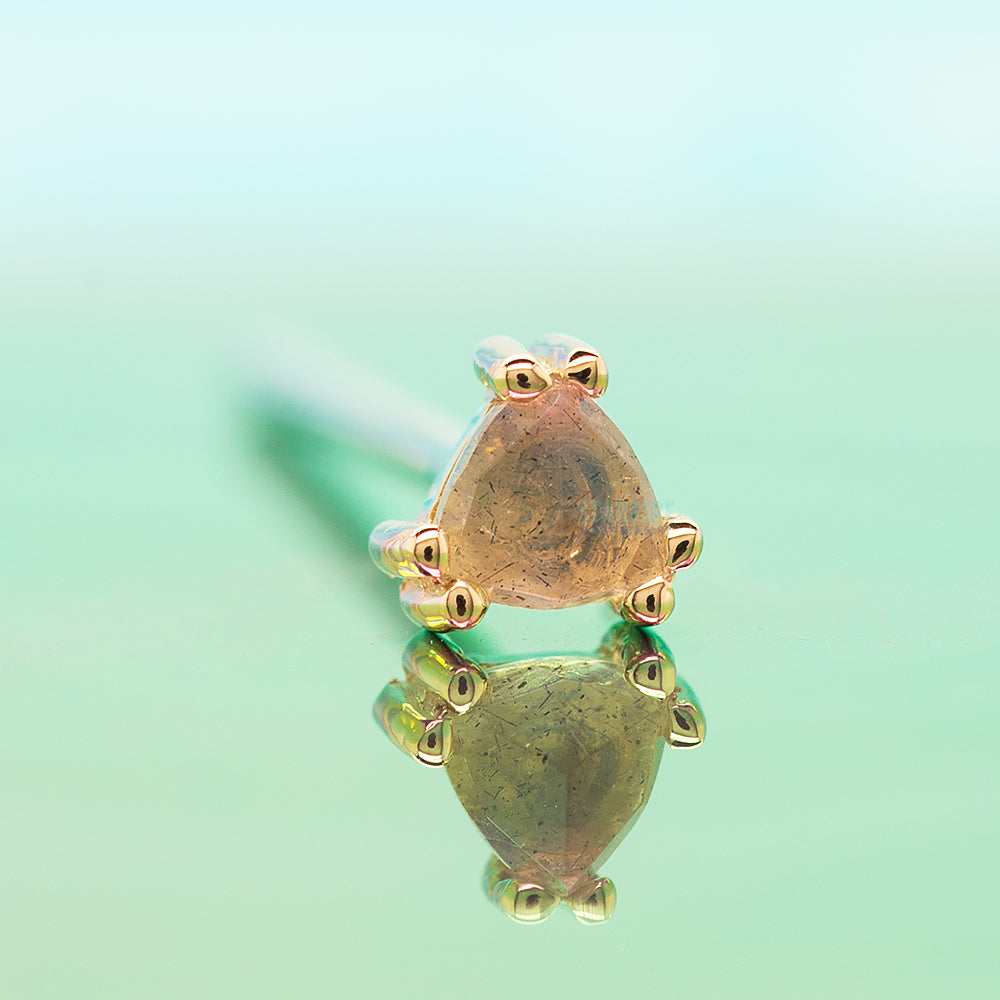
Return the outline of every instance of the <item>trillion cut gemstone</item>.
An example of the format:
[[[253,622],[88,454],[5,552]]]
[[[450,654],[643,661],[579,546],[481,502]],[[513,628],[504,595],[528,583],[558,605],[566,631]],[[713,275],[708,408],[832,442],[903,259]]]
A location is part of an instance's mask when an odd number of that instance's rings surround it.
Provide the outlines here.
[[[565,380],[529,402],[493,401],[487,405],[429,507],[429,517],[447,533],[452,576],[477,582],[496,603],[533,608],[566,607],[619,597],[656,576],[665,576],[666,559],[660,514],[654,493],[636,457],[620,431],[578,384]]]
[[[490,689],[476,711],[452,719],[452,750],[446,768],[460,801],[496,854],[512,871],[564,896],[587,882],[632,826],[648,799],[658,768],[669,718],[669,701],[644,695],[624,681],[620,668],[604,661],[577,657],[556,657],[490,668]]]

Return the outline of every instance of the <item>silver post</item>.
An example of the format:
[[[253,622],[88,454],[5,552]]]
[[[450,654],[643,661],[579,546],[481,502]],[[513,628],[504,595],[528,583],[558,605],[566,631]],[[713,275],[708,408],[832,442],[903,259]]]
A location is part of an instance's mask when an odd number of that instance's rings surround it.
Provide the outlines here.
[[[254,407],[344,445],[391,460],[431,480],[446,463],[464,432],[463,423],[430,407],[424,399],[411,394],[337,352],[298,336],[274,338],[258,351],[246,369],[242,388]]]

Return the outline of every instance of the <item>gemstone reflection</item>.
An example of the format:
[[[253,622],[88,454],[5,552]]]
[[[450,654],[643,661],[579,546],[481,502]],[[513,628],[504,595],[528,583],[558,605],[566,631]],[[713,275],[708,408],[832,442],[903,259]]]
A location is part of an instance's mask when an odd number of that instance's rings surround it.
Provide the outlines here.
[[[615,906],[615,886],[597,872],[635,823],[649,799],[664,746],[696,746],[704,739],[704,718],[692,694],[678,681],[670,652],[656,635],[622,622],[610,629],[595,656],[554,656],[493,665],[472,663],[454,644],[428,632],[416,637],[404,651],[405,680],[389,683],[376,704],[376,714],[393,740],[420,762],[443,765],[464,808],[494,852],[486,873],[486,892],[502,911],[520,922],[539,922],[564,901],[585,924],[609,918]],[[447,726],[447,748],[434,760],[426,752],[427,737]],[[448,677],[476,679],[475,702],[457,694]]]

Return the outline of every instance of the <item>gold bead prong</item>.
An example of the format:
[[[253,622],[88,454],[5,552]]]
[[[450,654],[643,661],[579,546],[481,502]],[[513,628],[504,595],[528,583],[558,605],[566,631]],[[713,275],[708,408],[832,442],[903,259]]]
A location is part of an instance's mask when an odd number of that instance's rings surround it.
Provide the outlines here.
[[[471,628],[481,620],[489,605],[489,599],[480,588],[460,580],[438,585],[430,581],[412,579],[404,581],[400,589],[400,598],[405,611],[415,623],[432,631],[441,632]]]
[[[384,688],[375,703],[374,714],[391,740],[414,760],[430,766],[440,766],[447,762],[451,748],[451,733],[450,722],[441,715],[426,719],[410,702],[405,686],[394,680]]]
[[[424,522],[387,521],[375,526],[369,537],[369,551],[375,564],[389,575],[406,579],[424,577],[439,581],[448,570],[448,547],[445,533],[436,525]]]
[[[532,352],[544,358],[549,364],[555,373],[566,379],[574,381],[581,385],[590,396],[599,397],[605,392],[608,382],[608,373],[606,364],[601,354],[591,346],[577,339],[561,334],[547,334],[532,345]]]
[[[448,762],[451,751],[451,724],[449,720],[444,718],[427,721],[416,751],[416,759],[422,763],[432,766],[441,766]]]
[[[698,525],[690,519],[674,515],[665,518],[668,568],[672,571],[688,567],[695,563],[702,552],[702,534]]]
[[[501,399],[515,401],[526,401],[538,396],[552,385],[552,378],[547,365],[512,338],[498,336],[486,339],[478,345],[475,353],[474,364],[477,377]]]
[[[659,624],[669,616],[674,606],[674,597],[671,581],[661,575],[637,587],[627,594],[620,606],[620,612],[627,620],[646,626]]]
[[[424,634],[413,639],[403,654],[404,667],[420,682],[447,702],[451,709],[463,715],[479,703],[486,691],[488,684],[486,675],[478,665],[465,657],[449,643],[437,636]]]
[[[488,897],[508,917],[519,923],[538,923],[548,918],[559,905],[560,899],[552,892],[532,881],[520,879],[497,858],[493,857],[487,866],[484,879],[484,884]]]
[[[626,680],[639,691],[656,698],[663,699],[673,694],[676,686],[676,667],[669,649],[657,635],[634,627],[623,630],[620,642],[620,651]]]
[[[611,880],[607,878],[599,878],[582,892],[577,894],[568,901],[573,913],[580,922],[586,924],[594,924],[606,922],[614,913],[616,902],[616,890]]]
[[[678,700],[671,708],[669,730],[666,737],[669,746],[677,748],[691,748],[701,745],[704,741],[706,729],[705,718],[699,706],[695,702]]]

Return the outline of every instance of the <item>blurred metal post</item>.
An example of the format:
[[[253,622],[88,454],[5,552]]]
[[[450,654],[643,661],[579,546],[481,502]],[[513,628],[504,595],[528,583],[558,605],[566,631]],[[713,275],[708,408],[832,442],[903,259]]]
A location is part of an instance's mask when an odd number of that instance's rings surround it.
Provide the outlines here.
[[[243,378],[243,391],[254,409],[370,455],[387,459],[432,480],[446,464],[466,428],[461,421],[433,409],[423,397],[412,395],[370,370],[317,343],[294,337],[281,337],[256,352]]]

